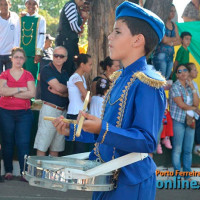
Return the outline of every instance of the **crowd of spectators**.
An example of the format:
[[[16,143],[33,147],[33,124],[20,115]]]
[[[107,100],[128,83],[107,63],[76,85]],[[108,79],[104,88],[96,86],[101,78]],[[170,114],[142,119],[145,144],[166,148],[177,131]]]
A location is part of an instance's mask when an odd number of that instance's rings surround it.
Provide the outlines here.
[[[84,100],[86,96],[88,88],[84,75],[89,74],[92,68],[92,57],[87,54],[79,54],[78,43],[79,39],[78,35],[82,33],[84,24],[88,18],[88,12],[80,9],[84,4],[84,0],[71,0],[66,3],[61,11],[57,37],[55,38],[46,33],[46,22],[44,18],[38,14],[39,4],[39,0],[26,0],[25,5],[28,11],[19,18],[17,14],[10,11],[11,5],[10,0],[0,0],[0,72],[2,72],[0,76],[0,116],[2,151],[2,155],[6,172],[5,177],[8,181],[12,179],[12,163],[14,147],[16,143],[21,174],[24,166],[24,155],[29,154],[30,136],[33,119],[30,100],[35,97],[37,99],[41,99],[43,103],[40,111],[38,123],[38,128],[35,139],[34,147],[37,151],[37,156],[44,156],[48,154],[52,156],[58,156],[65,148],[65,138],[57,133],[55,128],[50,122],[43,119],[44,116],[56,117],[63,115],[68,119],[76,120],[80,110],[82,109]],[[181,166],[181,153],[183,156],[183,171],[190,171],[192,162],[192,151],[195,138],[195,144],[194,153],[200,156],[200,121],[199,116],[200,112],[198,108],[199,104],[199,90],[197,84],[193,81],[197,76],[198,73],[195,64],[189,62],[189,52],[188,47],[192,39],[192,35],[189,31],[179,34],[177,26],[172,20],[174,18],[176,10],[174,5],[171,5],[170,13],[166,24],[166,32],[164,38],[152,54],[152,63],[156,70],[161,72],[162,75],[168,80],[168,84],[165,89],[169,91],[169,99],[161,128],[158,135],[158,140],[157,153],[162,154],[162,149],[161,144],[164,144],[166,148],[172,149],[172,163],[175,170],[180,170]],[[101,117],[101,107],[103,103],[104,96],[112,82],[110,76],[116,71],[120,69],[120,62],[106,57],[100,64],[103,73],[94,78],[90,87],[92,92],[90,100],[90,105],[89,112],[97,117]],[[199,13],[196,8],[199,7],[199,0],[192,0],[187,6],[184,11],[183,16],[184,21],[194,21],[199,20]],[[85,152],[85,145],[75,141],[73,148],[73,153]],[[181,45],[175,57],[174,56],[174,46]],[[52,48],[53,40],[56,44],[56,48]]]

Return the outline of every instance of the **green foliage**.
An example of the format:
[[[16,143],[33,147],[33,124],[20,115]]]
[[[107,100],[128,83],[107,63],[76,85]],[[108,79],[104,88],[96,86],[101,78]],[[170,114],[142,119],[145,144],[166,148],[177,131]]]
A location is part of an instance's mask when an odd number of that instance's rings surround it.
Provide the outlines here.
[[[46,19],[47,29],[47,31],[46,32],[50,34],[54,37],[56,37],[59,20],[59,18],[60,12],[64,5],[68,0],[42,0],[40,1],[39,14],[41,15]],[[19,14],[21,11],[26,9],[25,4],[25,0],[12,0],[12,6],[11,10]],[[84,31],[81,35],[80,40],[80,44],[86,44],[87,42],[87,25],[85,25],[85,27]]]
[[[59,17],[60,10],[61,10],[64,5],[67,1],[68,0],[41,0],[40,3],[40,9],[46,10],[50,13],[51,13],[50,15],[55,18]],[[18,13],[19,13],[20,9],[25,9],[25,0],[12,0],[12,10]]]
[[[51,16],[47,10],[44,10],[40,9],[39,12],[39,14],[43,16],[46,20],[46,25],[47,29],[46,31],[47,33],[53,35],[51,36],[55,37],[57,33],[57,29],[59,21],[59,17],[55,18]]]
[[[88,24],[85,24],[84,26],[84,30],[79,39],[79,43],[80,45],[84,45],[87,44],[88,40]]]

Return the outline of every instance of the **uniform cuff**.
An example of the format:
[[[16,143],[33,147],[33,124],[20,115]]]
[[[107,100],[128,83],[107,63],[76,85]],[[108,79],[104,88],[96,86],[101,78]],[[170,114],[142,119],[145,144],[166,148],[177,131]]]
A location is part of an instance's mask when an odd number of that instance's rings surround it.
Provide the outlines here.
[[[102,121],[102,125],[101,130],[99,136],[97,140],[98,143],[104,143],[104,142],[109,131],[109,124],[103,120]]]
[[[76,137],[77,124],[70,124],[70,135],[65,137],[67,141],[75,141]]]

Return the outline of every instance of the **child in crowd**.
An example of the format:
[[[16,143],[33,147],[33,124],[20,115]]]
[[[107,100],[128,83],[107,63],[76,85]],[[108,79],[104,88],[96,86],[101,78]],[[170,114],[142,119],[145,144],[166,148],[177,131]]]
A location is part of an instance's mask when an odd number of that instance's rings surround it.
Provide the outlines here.
[[[27,58],[23,68],[31,72],[37,84],[37,78],[39,70],[39,63],[42,56],[42,51],[44,47],[45,40],[46,26],[46,21],[44,17],[38,14],[40,0],[25,0],[25,4],[27,13],[23,16],[20,18],[20,22],[17,27],[17,35],[19,39],[19,40],[15,45],[15,46],[19,46],[23,48],[26,53]]]
[[[109,81],[106,79],[101,78],[101,79],[98,80],[96,86],[96,95],[91,98],[90,109],[90,114],[91,114],[99,118],[101,117],[101,114],[102,108],[104,97],[106,93],[109,88]]]
[[[155,199],[156,187],[156,176],[155,174],[156,166],[152,158],[148,156],[148,153],[152,153],[156,148],[157,135],[161,125],[166,103],[165,94],[163,88],[166,82],[162,76],[147,66],[146,58],[162,39],[164,35],[164,24],[160,18],[150,11],[143,8],[131,2],[125,1],[116,8],[116,19],[112,33],[108,36],[109,44],[109,51],[111,59],[122,61],[123,68],[115,73],[112,85],[105,97],[101,119],[84,112],[79,113],[85,117],[80,137],[75,136],[77,125],[63,122],[63,115],[52,122],[59,133],[66,136],[66,140],[72,140],[86,142],[96,142],[95,147],[89,156],[90,160],[100,160],[100,162],[107,162],[111,160],[128,154],[132,152],[138,152],[135,157],[136,161],[116,171],[115,176],[116,187],[113,191],[97,192],[93,192],[93,200],[119,200],[123,199],[130,200],[151,200]]]
[[[91,89],[92,95],[95,95],[96,93],[96,84],[98,80],[102,78],[107,79],[110,84],[113,82],[110,80],[110,76],[116,71],[120,69],[120,62],[118,61],[112,60],[109,56],[104,59],[104,60],[99,63],[103,71],[103,75],[102,73],[101,75],[94,78],[92,82]]]
[[[160,131],[161,133],[160,138],[157,140],[159,141],[157,147],[157,151],[155,151],[159,154],[162,154],[163,153],[161,143],[164,145],[165,145],[166,148],[171,149],[172,149],[171,140],[170,142],[170,137],[173,137],[173,124],[171,116],[169,111],[167,107],[168,107],[166,104],[166,109],[164,115],[162,123],[163,123],[162,128]]]
[[[76,63],[77,68],[74,74],[72,75],[67,83],[68,92],[69,98],[69,102],[67,114],[67,118],[70,119],[76,120],[79,113],[79,111],[83,109],[83,104],[86,97],[87,92],[87,88],[86,81],[84,75],[85,74],[89,74],[92,68],[92,60],[90,55],[86,54],[81,54],[74,58],[74,62]],[[78,142],[75,142],[75,152],[73,153],[79,153],[84,152],[85,146],[85,145]]]
[[[181,36],[181,40],[182,44],[178,50],[176,56],[175,61],[173,67],[173,72],[172,79],[174,83],[176,80],[176,73],[175,75],[174,71],[178,65],[183,64],[189,63],[189,52],[188,48],[191,42],[192,35],[190,34],[192,33],[186,32],[182,32],[180,38]]]
[[[43,51],[43,55],[41,60],[40,62],[40,66],[39,73],[37,79],[38,83],[37,81],[36,99],[41,99],[41,95],[40,80],[40,73],[42,69],[52,61],[53,61],[53,47],[52,49],[53,41],[56,39],[49,34],[46,34],[46,38],[44,47]]]

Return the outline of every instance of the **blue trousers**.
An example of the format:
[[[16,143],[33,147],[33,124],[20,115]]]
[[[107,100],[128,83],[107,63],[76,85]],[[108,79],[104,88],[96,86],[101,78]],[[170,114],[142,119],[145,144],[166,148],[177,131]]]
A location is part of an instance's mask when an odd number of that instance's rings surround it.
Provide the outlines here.
[[[162,75],[168,80],[172,71],[173,63],[173,54],[171,57],[169,56],[165,53],[159,53],[153,57],[153,64],[156,70],[161,72]]]
[[[135,185],[127,185],[119,182],[117,185],[117,188],[111,191],[107,192],[94,192],[93,195],[92,200],[153,200],[155,199],[156,191],[156,177],[154,173],[151,177],[140,183]]]
[[[175,120],[173,120],[173,129],[174,135],[172,138],[172,147],[173,145],[172,152],[172,162],[174,169],[174,170],[178,170],[181,171],[181,153],[183,156],[183,171],[191,171],[192,157],[192,151],[194,140],[194,131],[196,131],[185,124],[187,123],[181,123]],[[186,177],[184,178],[188,178],[190,177]]]
[[[0,108],[0,123],[2,134],[2,154],[6,173],[12,173],[13,169],[12,163],[13,159],[14,149],[15,144],[16,144],[18,152],[18,158],[20,166],[20,172],[22,172],[24,167],[24,157],[25,155],[29,155],[30,141],[31,130],[33,119],[33,115],[31,110],[9,110]]]

